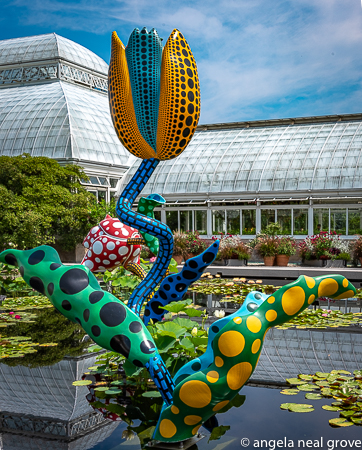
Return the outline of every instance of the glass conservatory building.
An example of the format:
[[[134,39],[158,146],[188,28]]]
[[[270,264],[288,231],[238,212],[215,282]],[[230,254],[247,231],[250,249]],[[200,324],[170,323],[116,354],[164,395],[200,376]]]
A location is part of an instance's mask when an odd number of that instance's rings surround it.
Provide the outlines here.
[[[41,35],[0,41],[0,155],[17,156],[26,152],[34,156],[44,156],[56,159],[61,164],[80,164],[91,178],[86,187],[98,197],[108,199],[115,194],[118,181],[131,162],[130,155],[120,143],[113,128],[109,111],[107,92],[108,64],[93,52],[72,41],[55,34]]]
[[[142,194],[159,193],[167,200],[167,205],[161,209],[160,217],[173,229],[196,230],[208,237],[225,233],[240,235],[245,238],[251,238],[268,224],[277,221],[282,225],[283,233],[300,238],[322,231],[334,231],[348,238],[362,231],[362,114],[344,115],[218,124],[199,126],[190,144],[179,157],[160,163]],[[138,166],[137,160],[123,178],[121,188],[129,181]]]

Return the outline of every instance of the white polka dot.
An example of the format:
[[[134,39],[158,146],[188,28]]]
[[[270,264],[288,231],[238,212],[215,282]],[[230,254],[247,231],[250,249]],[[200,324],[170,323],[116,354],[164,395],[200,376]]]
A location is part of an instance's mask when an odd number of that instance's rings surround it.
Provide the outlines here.
[[[129,233],[126,229],[122,229],[122,233],[124,236],[128,236],[129,234]]]
[[[109,228],[109,227],[107,227],[106,229],[108,232]]]
[[[108,242],[106,246],[108,250],[112,250],[116,247],[115,246],[114,242],[110,242],[112,241]]]
[[[133,256],[137,256],[140,252],[140,248],[138,248],[134,251]]]
[[[110,260],[114,260],[117,259],[117,255],[113,254],[110,254],[109,257]]]
[[[101,262],[100,258],[96,257],[95,260],[98,264],[99,263]]]
[[[105,270],[105,267],[103,266],[99,266],[99,269],[104,270]]]
[[[100,231],[99,235],[103,235],[105,233],[102,231]]]
[[[107,241],[107,238],[103,238],[102,241],[104,243],[108,242]]]
[[[101,224],[104,226],[105,226],[109,224],[109,221],[106,221]]]
[[[127,254],[128,252],[128,248],[125,246],[123,246],[119,248],[118,253],[122,256]]]
[[[120,241],[118,239],[116,243],[118,244],[116,245],[120,245]]]
[[[107,252],[104,252],[103,255],[106,256],[107,256]]]
[[[84,263],[84,265],[90,269],[90,270],[93,269],[94,265],[92,261],[88,260],[87,259]]]
[[[96,226],[92,228],[91,233],[94,234],[100,229],[98,228],[100,227]]]
[[[120,222],[115,222],[113,225],[114,228],[121,228],[123,224]]]
[[[137,257],[133,259],[134,264],[135,263],[138,263],[138,257]]]
[[[84,244],[84,246],[85,248],[89,248],[89,243],[86,241]]]
[[[92,252],[90,249],[87,253],[87,256],[90,257],[92,256]]]
[[[91,238],[90,242],[93,243],[94,242],[94,238]]]
[[[119,235],[119,232],[117,231],[116,230],[115,235]]]
[[[118,261],[114,264],[119,265],[120,263],[120,261]]]
[[[101,254],[103,250],[103,246],[101,242],[100,241],[96,241],[93,246],[93,250],[95,254]]]
[[[110,261],[105,259],[104,261],[103,259],[103,264],[108,265],[110,264]]]

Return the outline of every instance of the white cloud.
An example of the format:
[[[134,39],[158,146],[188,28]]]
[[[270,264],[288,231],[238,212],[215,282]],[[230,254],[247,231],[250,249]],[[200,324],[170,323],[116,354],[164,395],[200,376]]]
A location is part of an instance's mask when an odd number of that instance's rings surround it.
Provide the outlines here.
[[[362,29],[362,10],[359,0],[274,0],[201,0],[180,2],[175,0],[151,2],[147,0],[107,0],[100,2],[93,0],[73,2],[38,0],[29,3],[24,0],[16,0],[15,4],[27,12],[22,19],[28,24],[39,25],[53,23],[55,28],[66,28],[108,35],[115,28],[123,41],[127,42],[128,36],[134,27],[156,28],[165,40],[173,28],[180,28],[193,50],[199,69],[202,100],[202,122],[219,122],[245,120],[250,113],[250,118],[284,117],[290,114],[299,115],[314,114],[315,110],[329,112],[343,107],[344,112],[357,110],[360,100]]]

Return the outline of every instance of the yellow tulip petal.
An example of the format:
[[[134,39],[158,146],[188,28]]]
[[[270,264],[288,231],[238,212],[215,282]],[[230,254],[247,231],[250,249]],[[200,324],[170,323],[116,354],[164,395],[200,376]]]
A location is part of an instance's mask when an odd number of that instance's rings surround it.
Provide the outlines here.
[[[162,60],[160,96],[157,135],[157,158],[161,160],[171,159],[179,155],[186,147],[192,138],[198,122],[200,113],[200,102],[199,83],[196,64],[191,50],[184,37],[178,30],[174,29],[169,38],[163,50]]]

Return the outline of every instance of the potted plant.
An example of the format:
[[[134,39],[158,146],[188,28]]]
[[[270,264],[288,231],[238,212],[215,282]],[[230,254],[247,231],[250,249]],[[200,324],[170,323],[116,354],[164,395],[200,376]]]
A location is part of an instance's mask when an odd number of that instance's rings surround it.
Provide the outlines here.
[[[229,235],[221,237],[220,241],[219,250],[217,257],[218,260],[224,260],[224,265],[245,265],[250,256],[251,251],[250,247],[246,244],[237,236]]]
[[[303,242],[299,244],[299,249],[303,262],[308,265],[322,267],[326,266],[328,260],[337,260],[336,257],[341,254],[349,254],[349,243],[341,240],[339,235],[335,232],[320,232],[319,234],[312,236],[308,236]],[[330,262],[328,266],[332,266]],[[345,259],[343,258],[337,258],[340,259]]]
[[[174,243],[173,254],[173,258],[177,263],[179,265],[181,264],[183,259],[187,259],[187,237],[185,233],[178,231],[174,231],[173,234]]]
[[[204,241],[200,238],[199,233],[196,229],[194,232],[188,231],[185,233],[186,241],[186,249],[187,259],[198,255],[204,251],[207,247],[207,246]]]
[[[267,266],[273,266],[275,258],[277,254],[278,243],[276,238],[272,236],[266,236],[261,238],[259,236],[258,242],[255,247],[256,252],[262,257],[264,258],[264,264]]]
[[[291,237],[286,237],[288,236],[284,237],[278,238],[277,245],[276,266],[287,266],[289,261],[290,256],[294,255],[296,252],[296,245],[295,240]]]

